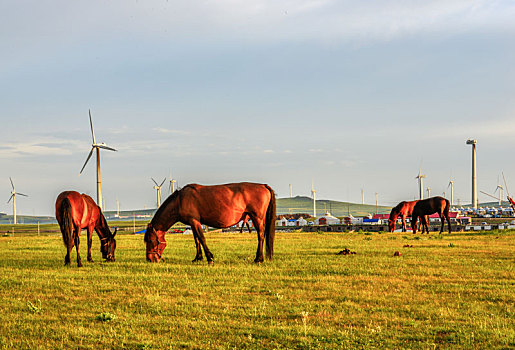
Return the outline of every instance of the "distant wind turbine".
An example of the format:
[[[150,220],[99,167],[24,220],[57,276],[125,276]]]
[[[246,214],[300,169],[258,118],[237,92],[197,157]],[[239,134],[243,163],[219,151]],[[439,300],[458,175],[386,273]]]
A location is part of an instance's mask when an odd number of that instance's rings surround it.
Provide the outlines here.
[[[501,206],[502,202],[502,200],[504,197],[504,188],[503,186],[499,184],[499,177],[498,179],[498,183],[496,188],[494,192],[494,195],[499,189],[499,194],[498,192],[499,197],[498,198],[499,202],[499,206]]]
[[[426,176],[421,174],[421,168],[419,168],[419,174],[414,178],[417,179],[418,179],[419,189],[419,199],[422,200],[423,198],[423,178],[427,177]]]
[[[175,192],[175,186],[177,182],[176,180],[172,178],[172,175],[170,171],[169,189],[169,190],[171,194]]]
[[[16,192],[14,184],[11,178],[9,178],[11,183],[12,188],[11,195],[8,201],[6,202],[9,203],[12,199],[13,205],[13,223],[16,224],[17,224],[16,202],[16,196],[19,195],[23,196],[28,197],[28,195],[22,193]]]
[[[454,188],[453,190],[454,181],[452,180],[450,180],[448,185],[448,189],[450,186],[451,191],[450,198],[450,205],[453,206]]]
[[[427,190],[428,198],[432,197],[431,196],[431,188],[429,187],[427,187]]]
[[[97,165],[97,205],[102,209],[103,205],[102,200],[101,181],[100,158],[100,149],[104,149],[112,151],[116,151],[116,149],[109,147],[104,143],[97,144],[96,141],[92,122],[91,113],[89,109],[89,114],[90,124],[92,136],[92,141],[93,141],[91,150],[82,168],[79,173],[79,177],[81,175],[85,167],[92,155],[94,151],[96,151]]]
[[[313,216],[316,217],[316,191],[314,187],[314,182],[312,179],[312,187],[311,192],[313,200]]]
[[[166,178],[164,179],[163,180],[159,186],[156,181],[152,178],[151,178],[155,185],[153,188],[157,191],[157,208],[159,208],[161,204],[161,188],[164,183],[166,180]]]

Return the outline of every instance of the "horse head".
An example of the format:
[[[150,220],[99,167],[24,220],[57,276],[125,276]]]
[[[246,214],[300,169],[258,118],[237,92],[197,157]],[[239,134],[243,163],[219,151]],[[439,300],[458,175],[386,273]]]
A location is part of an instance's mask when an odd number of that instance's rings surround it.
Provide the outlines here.
[[[146,260],[150,262],[158,262],[162,260],[162,254],[166,246],[165,235],[165,231],[157,230],[153,227],[151,223],[148,223],[144,238],[146,245]]]
[[[115,256],[116,242],[115,237],[117,233],[117,228],[115,228],[115,231],[112,235],[110,231],[109,230],[107,235],[101,239],[101,249],[102,257],[108,262],[116,261],[115,260]]]
[[[396,227],[396,218],[395,220],[389,219],[388,222],[389,232],[394,232],[394,231]]]

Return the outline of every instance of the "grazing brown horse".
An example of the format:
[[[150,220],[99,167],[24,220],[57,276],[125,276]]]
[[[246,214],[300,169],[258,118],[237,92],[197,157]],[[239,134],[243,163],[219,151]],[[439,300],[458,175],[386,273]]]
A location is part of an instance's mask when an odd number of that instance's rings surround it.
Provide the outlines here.
[[[196,248],[196,255],[193,262],[203,260],[202,247],[206,256],[208,263],[213,263],[213,255],[208,249],[202,228],[202,224],[217,228],[226,228],[234,225],[240,221],[246,216],[250,217],[257,231],[258,244],[255,263],[263,262],[263,242],[266,241],[266,254],[268,259],[272,259],[275,230],[276,208],[275,193],[268,185],[245,182],[211,186],[204,186],[196,184],[190,184],[171,194],[159,208],[147,227],[144,239],[146,246],[146,257],[148,261],[159,262],[162,258],[162,253],[166,246],[165,233],[173,224],[180,221],[192,227]]]
[[[116,240],[114,238],[116,234],[117,230],[112,234],[104,217],[101,210],[91,197],[85,194],[81,194],[75,191],[67,191],[60,193],[56,200],[56,218],[59,224],[62,234],[64,244],[67,249],[67,253],[65,257],[65,265],[70,265],[70,253],[75,244],[77,256],[77,266],[82,267],[79,251],[80,235],[80,231],[85,228],[88,235],[88,248],[87,261],[92,262],[91,252],[92,240],[92,231],[96,231],[101,241],[101,251],[103,258],[107,261],[115,261]]]
[[[417,230],[416,226],[416,222],[419,217],[422,223],[422,234],[425,228],[426,233],[429,233],[428,226],[429,219],[425,215],[430,215],[436,213],[440,216],[441,222],[441,226],[440,235],[443,231],[444,227],[444,218],[447,220],[449,233],[451,233],[451,226],[449,214],[450,204],[448,200],[442,197],[438,196],[418,201],[415,205],[413,209],[412,216],[412,225],[413,233],[415,234]]]
[[[412,215],[413,209],[418,200],[413,201],[403,201],[393,208],[392,209],[388,221],[390,233],[395,231],[397,218],[401,215],[402,223],[402,232],[406,232],[406,225],[405,221],[406,217],[411,217]]]

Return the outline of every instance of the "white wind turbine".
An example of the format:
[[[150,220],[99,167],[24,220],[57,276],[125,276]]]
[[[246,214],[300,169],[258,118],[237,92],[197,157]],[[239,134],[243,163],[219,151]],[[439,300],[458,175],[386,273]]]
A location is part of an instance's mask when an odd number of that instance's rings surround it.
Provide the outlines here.
[[[166,180],[166,178],[164,179],[163,180],[159,186],[156,181],[152,178],[151,178],[155,185],[153,188],[157,191],[157,208],[159,208],[161,204],[161,188],[164,183]]]
[[[428,198],[432,197],[431,196],[431,189],[428,185],[427,190]]]
[[[16,202],[16,196],[19,195],[23,196],[28,197],[28,195],[22,193],[16,192],[15,187],[11,178],[9,178],[11,183],[12,188],[11,195],[7,203],[9,203],[12,199],[13,205],[13,223],[16,224],[17,224]]]
[[[453,190],[454,182],[453,180],[450,180],[448,185],[448,189],[450,186],[451,191],[450,198],[450,205],[453,206],[454,188]]]
[[[82,168],[79,173],[79,177],[81,175],[85,167],[92,155],[94,151],[96,151],[97,163],[97,204],[102,210],[102,205],[103,205],[102,201],[101,182],[100,159],[100,149],[104,149],[112,151],[116,151],[116,149],[109,147],[104,143],[97,144],[96,141],[93,127],[92,122],[91,113],[89,109],[89,114],[90,124],[92,136],[92,141],[93,141],[91,150]]]
[[[502,200],[504,197],[504,188],[503,186],[499,184],[499,176],[498,178],[498,183],[496,188],[494,192],[494,195],[499,189],[499,194],[498,192],[499,197],[498,198],[499,202],[499,206],[501,206],[502,202]]]
[[[313,216],[316,217],[316,191],[314,187],[314,182],[312,179],[312,186],[311,193],[313,200]]]
[[[177,182],[176,180],[172,178],[171,171],[170,173],[169,188],[170,194],[174,193],[175,191],[175,186]]]
[[[423,178],[427,177],[426,176],[421,174],[421,168],[419,168],[419,174],[414,178],[417,179],[418,179],[419,187],[419,199],[422,200],[423,198]]]

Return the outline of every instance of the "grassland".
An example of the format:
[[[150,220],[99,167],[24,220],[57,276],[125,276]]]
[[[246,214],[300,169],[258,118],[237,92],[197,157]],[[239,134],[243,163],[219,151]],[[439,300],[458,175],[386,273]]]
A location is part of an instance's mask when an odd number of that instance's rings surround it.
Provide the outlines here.
[[[94,263],[85,263],[86,243],[81,242],[84,268],[64,267],[64,250],[60,236],[50,231],[40,236],[31,234],[0,238],[0,348],[41,349],[236,349],[401,348],[429,349],[438,348],[515,348],[515,342],[515,263],[515,232],[482,232],[416,236],[397,233],[368,234],[354,233],[277,233],[274,261],[258,265],[252,263],[256,245],[254,234],[207,233],[208,243],[216,258],[214,266],[190,263],[195,253],[191,235],[167,235],[166,263],[151,264],[144,261],[144,247],[141,235],[119,234],[115,263],[101,263],[98,239],[94,241]],[[355,255],[336,255],[344,247],[356,251]],[[400,251],[401,257],[393,257],[395,251]]]

